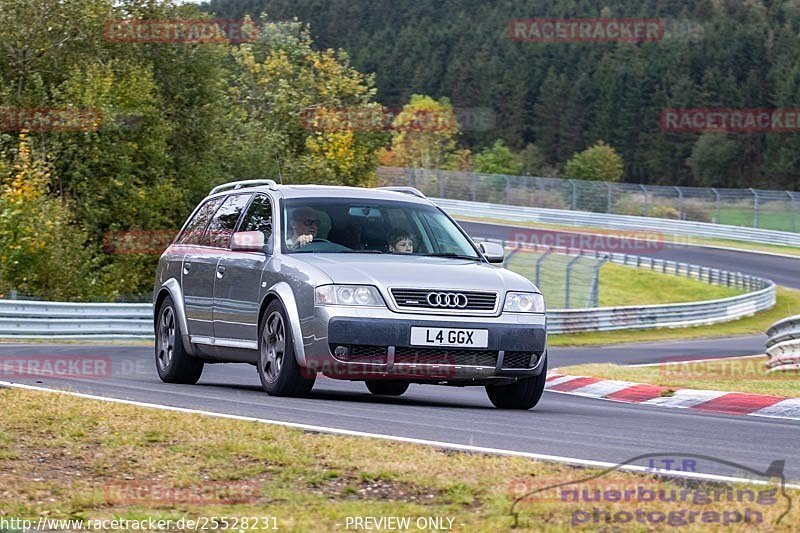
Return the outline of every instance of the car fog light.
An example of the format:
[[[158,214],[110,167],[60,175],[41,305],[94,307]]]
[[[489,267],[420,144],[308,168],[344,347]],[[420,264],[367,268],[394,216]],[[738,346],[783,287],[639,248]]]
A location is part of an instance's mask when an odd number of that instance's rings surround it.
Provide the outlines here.
[[[350,350],[348,346],[337,346],[334,351],[334,355],[338,357],[345,357],[349,355],[350,354]]]

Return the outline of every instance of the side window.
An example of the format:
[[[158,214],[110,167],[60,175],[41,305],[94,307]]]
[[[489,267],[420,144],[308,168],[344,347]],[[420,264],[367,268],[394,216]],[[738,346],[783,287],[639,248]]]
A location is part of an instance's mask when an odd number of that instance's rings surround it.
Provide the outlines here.
[[[239,231],[259,231],[264,232],[265,242],[269,240],[272,234],[273,229],[272,210],[271,203],[268,197],[263,195],[257,195],[251,204],[242,221]]]
[[[201,237],[207,224],[215,212],[222,202],[224,198],[217,198],[206,201],[197,211],[194,216],[187,225],[177,240],[177,244],[186,244],[195,245],[200,243]]]
[[[208,226],[206,231],[201,240],[201,245],[212,246],[220,248],[228,248],[230,245],[231,237],[242,212],[250,199],[252,195],[244,194],[236,194],[227,197],[222,205],[217,211]]]

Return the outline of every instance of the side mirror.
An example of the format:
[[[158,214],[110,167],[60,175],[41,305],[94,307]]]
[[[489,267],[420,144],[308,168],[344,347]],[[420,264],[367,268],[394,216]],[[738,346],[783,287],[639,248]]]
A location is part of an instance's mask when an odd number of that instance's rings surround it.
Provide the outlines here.
[[[490,263],[503,263],[504,259],[504,249],[502,245],[490,242],[482,242],[478,244],[479,249]]]
[[[264,233],[260,231],[245,231],[234,233],[231,240],[231,251],[252,252],[265,252],[265,240]]]

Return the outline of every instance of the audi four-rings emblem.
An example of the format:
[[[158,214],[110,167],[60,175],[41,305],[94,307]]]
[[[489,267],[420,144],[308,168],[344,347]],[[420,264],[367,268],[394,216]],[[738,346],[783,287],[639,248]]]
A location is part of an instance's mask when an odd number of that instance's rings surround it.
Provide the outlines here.
[[[459,293],[432,292],[427,295],[427,303],[432,307],[460,308],[462,309],[467,307],[468,303],[468,299],[466,295]]]

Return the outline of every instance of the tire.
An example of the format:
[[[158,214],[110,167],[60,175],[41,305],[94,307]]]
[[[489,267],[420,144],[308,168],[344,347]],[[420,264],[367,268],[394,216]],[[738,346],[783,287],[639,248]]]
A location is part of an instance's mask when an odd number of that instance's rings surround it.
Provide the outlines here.
[[[313,387],[316,378],[315,374],[303,370],[297,362],[291,332],[290,325],[283,307],[279,301],[275,300],[268,305],[260,325],[259,344],[259,361],[257,367],[263,389],[271,396],[282,396],[299,397],[307,395]],[[310,373],[310,377],[303,376]]]
[[[400,396],[406,392],[409,387],[409,382],[394,381],[370,380],[365,382],[367,389],[373,394],[387,396]]]
[[[195,384],[201,376],[204,368],[204,363],[188,354],[185,349],[172,296],[167,296],[162,303],[156,316],[155,327],[156,340],[155,345],[155,359],[157,371],[160,379],[166,383]]]
[[[527,410],[532,408],[537,405],[540,400],[543,393],[546,381],[547,361],[545,359],[543,371],[539,376],[521,379],[514,383],[509,385],[504,385],[486,386],[486,391],[490,400],[495,407],[503,409],[508,409]]]

